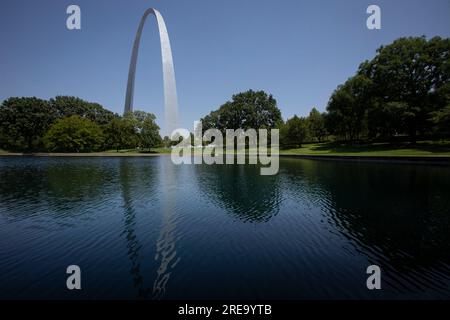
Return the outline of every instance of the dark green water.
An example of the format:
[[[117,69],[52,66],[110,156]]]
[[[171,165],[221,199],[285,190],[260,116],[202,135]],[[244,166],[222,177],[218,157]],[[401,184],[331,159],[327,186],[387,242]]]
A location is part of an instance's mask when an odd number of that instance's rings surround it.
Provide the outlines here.
[[[220,166],[194,165],[174,166],[168,157],[134,158],[46,158],[2,157],[0,164],[0,298],[130,298],[183,299],[206,298],[345,299],[450,298],[450,168],[435,166],[332,162],[292,159],[281,159],[279,175],[261,177],[257,166]],[[66,290],[66,267],[72,264],[80,265],[82,272],[82,291]],[[382,290],[369,291],[366,287],[366,268],[373,263],[382,268]]]

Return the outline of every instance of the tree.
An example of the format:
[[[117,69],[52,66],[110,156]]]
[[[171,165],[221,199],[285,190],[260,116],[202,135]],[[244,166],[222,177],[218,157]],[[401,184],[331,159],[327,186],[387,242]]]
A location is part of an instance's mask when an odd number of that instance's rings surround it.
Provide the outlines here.
[[[149,148],[153,147],[160,146],[162,140],[159,134],[159,127],[156,123],[156,115],[142,111],[138,111],[130,112],[126,113],[123,118],[127,126],[133,128],[133,135],[130,131],[129,137],[136,145],[142,148]]]
[[[447,106],[441,110],[434,112],[431,119],[436,125],[440,133],[447,135],[450,135],[450,105]]]
[[[307,133],[308,127],[306,118],[301,118],[295,115],[292,118],[287,120],[285,124],[281,126],[280,131],[280,143],[283,148],[290,148],[301,147],[301,145],[307,137]]]
[[[327,130],[326,130],[324,114],[322,114],[315,108],[313,108],[309,114],[308,119],[307,117],[308,126],[308,130],[311,137],[312,138],[316,139],[320,142],[324,139],[327,134]]]
[[[125,119],[121,117],[117,117],[112,120],[104,127],[105,141],[105,149],[115,149],[117,152],[121,149],[134,148],[137,144],[137,136],[133,124]]]
[[[367,131],[367,118],[368,108],[371,103],[371,95],[373,84],[369,78],[363,75],[357,75],[347,80],[345,84],[340,86],[335,90],[330,99],[327,105],[329,130],[333,134],[341,137],[348,141],[352,141],[361,139]]]
[[[404,124],[404,118],[402,118],[402,113],[407,107],[406,103],[400,101],[384,102],[377,98],[376,97],[368,110],[368,137],[375,140],[393,140],[395,136],[400,134],[403,132]]]
[[[114,113],[104,108],[104,107],[97,103],[88,102],[76,97],[70,96],[58,96],[49,100],[51,105],[57,112],[59,118],[67,117],[73,115],[77,115],[84,118],[87,118],[101,125],[105,125],[111,122],[114,118],[118,117]]]
[[[450,83],[449,83],[442,86],[432,94],[432,99],[434,104],[438,106],[437,110],[430,113],[430,122],[435,126],[435,130],[438,135],[443,135],[450,136]]]
[[[124,148],[149,148],[159,146],[162,140],[159,134],[159,128],[156,122],[156,118],[153,114],[140,111],[126,114],[121,117],[104,108],[100,104],[88,102],[76,97],[66,96],[58,96],[47,101],[33,97],[15,98],[9,98],[0,105],[0,148],[12,151],[28,151],[41,150],[45,147],[54,151],[87,151],[113,148],[117,150]],[[104,143],[100,148],[98,143],[101,139]],[[93,139],[88,138],[88,133],[92,135]],[[45,144],[43,138],[47,132],[46,139]],[[63,135],[58,138],[57,133]],[[52,131],[48,130],[52,125]],[[87,143],[93,143],[90,147]]]
[[[31,151],[36,150],[42,147],[42,136],[57,117],[55,110],[51,107],[47,101],[33,97],[29,97],[17,98],[13,97],[4,101],[0,107],[0,146],[5,149],[9,150],[24,151]]]
[[[100,150],[103,145],[104,139],[103,133],[99,125],[88,119],[75,115],[57,120],[48,130],[44,137],[44,141],[47,149],[53,152],[88,152]]]
[[[391,132],[405,132],[409,134],[411,142],[415,143],[418,133],[429,132],[433,123],[429,121],[430,114],[436,111],[437,105],[430,103],[432,94],[450,81],[450,39],[444,39],[436,37],[427,41],[425,37],[399,38],[390,45],[378,48],[376,57],[372,60],[364,62],[359,69],[358,74],[370,78],[373,83],[373,96],[377,101],[370,123],[378,129],[385,123],[389,126],[396,126],[395,131],[391,128],[385,131]]]
[[[145,118],[143,120],[141,125],[140,136],[140,146],[147,149],[160,146],[162,143],[161,135],[160,137],[159,132],[160,127],[156,123],[156,116],[150,113],[147,113]]]
[[[170,148],[172,146],[172,142],[168,136],[164,136],[163,141],[162,139],[162,143],[163,147],[168,148]]]
[[[248,90],[248,91],[233,95],[232,100],[225,103],[217,110],[212,112],[201,120],[203,125],[203,130],[214,128],[223,131],[226,129],[257,129],[264,128],[268,129],[275,128],[278,124],[282,122],[281,113],[273,96],[268,94],[263,91],[258,91]]]

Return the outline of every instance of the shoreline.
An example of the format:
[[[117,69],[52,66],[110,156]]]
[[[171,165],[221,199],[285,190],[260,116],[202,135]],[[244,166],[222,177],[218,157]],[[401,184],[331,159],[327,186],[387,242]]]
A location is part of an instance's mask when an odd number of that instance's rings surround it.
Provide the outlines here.
[[[401,155],[319,155],[304,154],[288,153],[280,153],[278,157],[316,160],[329,161],[365,162],[396,163],[431,164],[446,165],[450,166],[450,155],[429,155],[423,156]],[[36,153],[24,153],[5,152],[0,153],[0,157],[76,157],[146,157],[169,156],[170,153],[117,153],[94,152],[92,153],[44,153],[40,152]]]
[[[450,166],[450,156],[444,155],[413,156],[407,155],[365,155],[361,156],[355,155],[310,155],[294,154],[284,153],[279,156],[285,157],[314,160],[327,161],[357,162],[365,162],[386,163],[409,164],[424,164],[441,165]]]
[[[34,153],[12,153],[7,152],[3,153],[0,153],[0,157],[5,156],[18,156],[41,157],[132,157],[130,156],[137,157],[148,157],[166,155],[170,155],[170,153],[119,153],[94,152],[90,153],[40,153],[42,152]]]

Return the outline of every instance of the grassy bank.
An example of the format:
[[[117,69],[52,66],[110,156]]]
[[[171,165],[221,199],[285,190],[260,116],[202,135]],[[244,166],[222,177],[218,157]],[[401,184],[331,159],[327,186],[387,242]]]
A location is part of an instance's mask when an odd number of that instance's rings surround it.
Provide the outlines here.
[[[155,154],[168,154],[172,151],[171,150],[170,148],[152,148],[144,150],[134,149],[127,149],[116,151],[118,150],[110,150],[103,152],[106,154],[122,154],[127,155],[132,154],[136,155]]]
[[[331,142],[326,143],[304,144],[301,148],[285,150],[280,150],[281,154],[311,155],[350,156],[421,156],[419,157],[428,156],[450,156],[450,141],[437,142],[425,141],[421,141],[414,145],[408,144],[407,143],[401,144],[378,143],[372,144],[350,145],[342,144]]]
[[[284,150],[280,150],[280,154],[323,156],[389,156],[398,157],[407,156],[411,157],[418,156],[416,157],[450,156],[450,141],[437,142],[427,141],[421,141],[414,145],[405,143],[401,144],[378,143],[372,144],[349,145],[332,142],[323,143],[305,144],[300,148]],[[165,154],[170,154],[171,148],[153,148],[148,150],[128,149],[116,151],[117,150],[109,150],[101,152],[83,153],[45,153],[41,152],[32,154],[38,156],[151,156]],[[5,151],[0,149],[0,155],[22,155],[22,153],[17,153]],[[195,149],[193,154],[198,154],[201,150]],[[23,155],[27,155],[25,152]]]
[[[164,154],[170,154],[170,149],[162,148],[156,148],[143,151],[136,149],[130,149],[115,151],[117,150],[110,150],[99,152],[82,153],[62,152],[57,153],[47,152],[34,152],[30,153],[12,152],[5,151],[0,149],[0,156],[28,155],[39,156],[60,156],[62,157],[67,156],[80,157],[87,156],[91,156],[93,157],[98,156],[102,156],[106,157],[111,156],[154,156]]]

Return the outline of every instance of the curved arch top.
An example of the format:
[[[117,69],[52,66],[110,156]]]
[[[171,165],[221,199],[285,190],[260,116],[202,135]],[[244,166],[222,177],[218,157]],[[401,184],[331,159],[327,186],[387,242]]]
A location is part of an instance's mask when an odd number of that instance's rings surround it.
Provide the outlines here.
[[[143,13],[135,38],[133,46],[129,70],[126,94],[125,102],[124,113],[133,111],[133,102],[135,75],[141,36],[144,25],[148,15],[153,14],[156,18],[158,25],[161,49],[163,70],[164,92],[165,114],[165,122],[166,130],[169,135],[179,126],[178,117],[178,105],[176,85],[174,69],[170,42],[166,26],[162,15],[156,9],[150,8]]]

